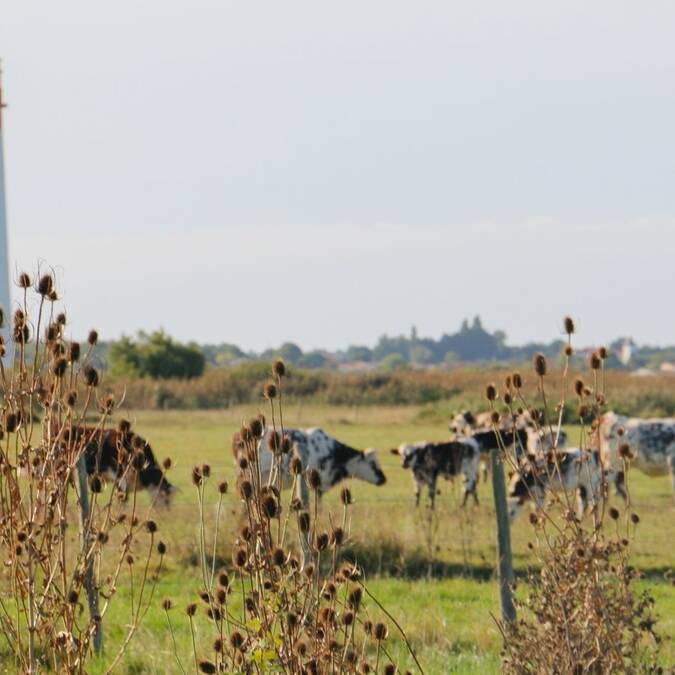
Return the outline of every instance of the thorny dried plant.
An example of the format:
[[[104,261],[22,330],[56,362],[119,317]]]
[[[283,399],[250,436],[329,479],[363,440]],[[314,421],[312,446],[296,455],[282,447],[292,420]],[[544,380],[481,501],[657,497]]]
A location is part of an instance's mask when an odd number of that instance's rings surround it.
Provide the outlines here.
[[[99,335],[91,330],[85,349],[66,339],[66,314],[57,309],[57,297],[53,273],[38,274],[34,284],[26,272],[18,278],[21,299],[0,345],[0,386],[3,392],[0,425],[0,548],[3,564],[0,586],[0,628],[4,664],[13,663],[17,671],[33,674],[43,670],[67,673],[86,673],[96,645],[100,649],[104,622],[120,584],[130,582],[131,613],[120,651],[109,655],[108,671],[119,661],[149,607],[166,550],[147,507],[141,512],[135,476],[144,463],[143,449],[130,442],[135,437],[127,422],[116,436],[127,441],[117,443],[116,475],[113,479],[97,471],[102,443],[116,406],[113,396],[100,394],[100,376],[89,360]],[[94,470],[87,472],[87,456]]]
[[[195,669],[199,672],[319,674],[330,673],[401,673],[387,651],[388,622],[396,627],[418,666],[417,659],[402,628],[365,586],[362,570],[356,564],[339,562],[339,551],[348,539],[348,514],[353,498],[348,487],[341,490],[341,513],[334,519],[329,515],[330,528],[324,530],[319,524],[319,472],[303,466],[284,430],[281,400],[286,367],[280,359],[272,367],[272,380],[264,386],[264,395],[269,405],[269,422],[262,413],[241,427],[237,491],[243,508],[243,523],[232,547],[232,565],[215,570],[220,506],[228,484],[217,482],[218,502],[211,556],[204,525],[205,494],[212,477],[209,465],[195,466],[192,476],[200,509],[200,534],[201,588],[196,599],[184,609],[193,639],[193,664],[183,664],[176,649],[173,654],[182,673]],[[200,621],[200,632],[210,629],[214,633],[210,653],[204,653],[197,644],[196,635]],[[261,442],[266,438],[267,449],[273,454],[272,467],[266,479],[260,463]],[[171,636],[175,634],[171,599],[162,602]],[[292,490],[284,505],[282,487],[290,481]]]
[[[597,445],[596,421],[606,404],[604,367],[607,351],[601,348],[589,358],[592,384],[586,385],[579,377],[573,385],[581,431],[581,457],[576,468],[576,476],[594,478],[599,489],[590,495],[590,517],[575,513],[575,486],[569,484],[557,491],[549,491],[529,517],[534,541],[529,544],[535,562],[528,574],[525,597],[514,599],[519,616],[514,622],[496,621],[503,636],[502,664],[504,673],[565,673],[602,675],[614,673],[662,673],[657,660],[660,638],[655,631],[654,600],[649,594],[635,590],[635,582],[641,575],[629,563],[630,544],[635,535],[639,517],[631,508],[629,499],[622,514],[616,507],[608,505],[607,479]],[[567,342],[564,352],[566,362],[560,384],[560,399],[553,409],[547,395],[547,364],[543,355],[537,354],[533,361],[536,384],[536,406],[531,406],[525,398],[523,378],[518,372],[508,376],[501,397],[505,411],[500,415],[497,409],[498,391],[493,384],[486,391],[496,434],[505,428],[514,428],[524,413],[530,417],[540,437],[548,441],[539,455],[518,457],[501,443],[501,459],[514,472],[529,472],[530,480],[524,482],[533,503],[537,504],[536,487],[563,483],[564,450],[558,448],[563,410],[569,384],[569,359],[573,352],[574,321],[567,317],[564,322]],[[622,454],[623,470],[629,472],[630,452]]]

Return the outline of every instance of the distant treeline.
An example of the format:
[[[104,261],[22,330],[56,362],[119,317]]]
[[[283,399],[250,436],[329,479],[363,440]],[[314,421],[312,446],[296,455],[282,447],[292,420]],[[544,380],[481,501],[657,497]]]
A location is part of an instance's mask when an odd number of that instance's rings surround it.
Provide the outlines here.
[[[512,364],[529,361],[536,352],[542,352],[553,363],[560,363],[564,342],[560,338],[547,343],[530,343],[519,346],[509,346],[504,331],[488,332],[477,315],[472,322],[465,320],[456,333],[442,335],[439,339],[419,337],[414,326],[408,336],[382,336],[374,347],[354,345],[340,351],[317,350],[305,352],[296,344],[289,342],[261,353],[245,352],[232,343],[210,344],[179,344],[163,331],[149,333],[139,332],[136,337],[122,337],[119,341],[97,344],[96,357],[100,365],[116,376],[159,379],[200,377],[209,368],[227,368],[258,361],[268,363],[279,355],[290,365],[307,370],[360,370],[390,373],[407,369],[452,369],[466,365]],[[609,344],[608,368],[658,368],[663,361],[675,362],[675,347],[650,347],[634,345],[629,338],[620,338]],[[575,357],[575,364],[580,367],[584,358],[583,352]],[[627,359],[626,345],[630,345]]]
[[[484,393],[487,382],[494,382],[498,388],[511,369],[490,369],[468,368],[449,371],[413,370],[391,373],[343,373],[303,370],[290,367],[288,378],[284,379],[282,394],[289,405],[303,402],[343,406],[392,405],[421,405],[420,417],[444,421],[449,415],[460,410],[486,410]],[[132,409],[220,409],[242,404],[250,405],[253,412],[267,407],[262,395],[263,384],[270,378],[270,365],[257,362],[226,369],[208,369],[200,378],[156,380],[149,378],[128,379],[104,378],[104,386],[112,388],[119,395],[125,391],[125,405]],[[675,391],[673,375],[638,377],[619,371],[608,371],[607,376],[607,392],[613,408],[619,413],[642,416],[675,416]],[[572,393],[563,418],[568,423],[577,420],[577,401]],[[535,389],[530,364],[522,364],[522,373],[528,389]],[[559,382],[559,373],[552,372],[552,381]],[[574,378],[570,379],[570,394]],[[530,405],[540,404],[534,399]]]

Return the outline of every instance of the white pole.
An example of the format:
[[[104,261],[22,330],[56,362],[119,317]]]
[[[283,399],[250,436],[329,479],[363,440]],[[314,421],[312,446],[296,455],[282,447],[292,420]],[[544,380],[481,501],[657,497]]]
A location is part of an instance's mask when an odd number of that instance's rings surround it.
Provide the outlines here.
[[[2,331],[6,338],[9,333],[8,326],[11,319],[10,288],[9,254],[8,247],[5,189],[3,134],[2,115],[2,111],[5,105],[2,95],[2,83],[1,78],[2,72],[0,68],[0,306],[4,312],[5,318],[5,327]]]

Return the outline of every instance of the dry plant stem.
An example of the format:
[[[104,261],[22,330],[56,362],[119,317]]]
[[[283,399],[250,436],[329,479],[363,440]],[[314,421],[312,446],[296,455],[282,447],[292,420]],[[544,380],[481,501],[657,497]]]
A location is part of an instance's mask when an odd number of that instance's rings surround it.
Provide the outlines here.
[[[358,578],[357,582],[365,592],[385,615],[389,618],[396,627],[405,643],[409,652],[416,664],[419,671],[424,675],[424,670],[420,664],[404,630],[396,620],[367,588],[365,584]]]
[[[179,657],[178,652],[175,636],[175,633],[169,615],[168,610],[164,609],[170,633],[172,638],[174,657],[183,675],[187,675],[185,670]]]

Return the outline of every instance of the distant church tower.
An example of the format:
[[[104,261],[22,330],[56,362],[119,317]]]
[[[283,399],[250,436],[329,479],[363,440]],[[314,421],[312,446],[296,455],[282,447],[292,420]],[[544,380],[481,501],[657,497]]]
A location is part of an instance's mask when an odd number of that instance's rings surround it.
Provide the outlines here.
[[[2,91],[2,72],[0,68],[0,306],[3,309],[5,317],[5,326],[7,326],[10,320],[11,310],[9,286],[9,258],[7,232],[5,189],[3,136],[2,113],[3,109],[6,105],[3,98]]]

